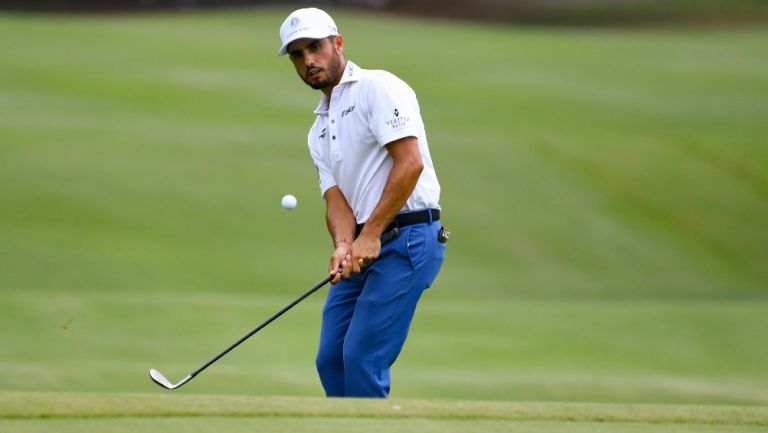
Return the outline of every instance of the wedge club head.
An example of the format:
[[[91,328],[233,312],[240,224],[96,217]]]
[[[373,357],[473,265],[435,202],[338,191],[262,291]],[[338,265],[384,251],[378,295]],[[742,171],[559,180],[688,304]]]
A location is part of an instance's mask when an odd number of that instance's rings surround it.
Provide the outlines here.
[[[155,369],[150,369],[150,378],[157,384],[167,389],[176,389],[180,387],[190,380],[194,376],[189,375],[176,384],[172,384],[162,373]]]

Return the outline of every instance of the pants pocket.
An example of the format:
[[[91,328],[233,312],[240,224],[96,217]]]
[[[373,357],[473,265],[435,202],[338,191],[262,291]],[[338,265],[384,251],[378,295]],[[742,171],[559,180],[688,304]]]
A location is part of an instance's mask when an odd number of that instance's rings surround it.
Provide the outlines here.
[[[434,281],[437,276],[445,258],[447,244],[438,242],[438,233],[441,226],[436,222],[432,224],[420,224],[411,226],[407,238],[408,252],[414,271],[420,275],[424,284],[424,288],[428,288]]]

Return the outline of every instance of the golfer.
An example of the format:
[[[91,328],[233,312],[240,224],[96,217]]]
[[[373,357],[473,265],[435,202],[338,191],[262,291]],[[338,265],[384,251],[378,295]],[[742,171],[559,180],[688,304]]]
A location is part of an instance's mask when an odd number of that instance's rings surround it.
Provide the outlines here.
[[[309,151],[319,173],[319,186],[326,203],[326,221],[334,246],[329,268],[333,283],[325,303],[316,365],[326,395],[330,397],[387,397],[390,390],[390,369],[402,349],[420,296],[434,281],[444,260],[448,232],[440,225],[439,186],[432,162],[416,96],[406,83],[387,71],[363,69],[345,58],[344,41],[331,17],[319,8],[305,8],[291,12],[280,28],[281,46],[277,55],[288,55],[300,78],[312,88],[322,92],[315,112],[316,119],[308,134]]]

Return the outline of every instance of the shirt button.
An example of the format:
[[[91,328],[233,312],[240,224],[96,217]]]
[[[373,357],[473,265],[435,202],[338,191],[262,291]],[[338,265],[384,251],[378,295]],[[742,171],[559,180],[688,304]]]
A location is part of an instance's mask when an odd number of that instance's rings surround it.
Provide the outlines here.
[[[335,134],[334,136],[333,134],[332,139],[335,140],[336,138]]]
[[[335,123],[335,119],[331,119],[331,122],[332,124]]]

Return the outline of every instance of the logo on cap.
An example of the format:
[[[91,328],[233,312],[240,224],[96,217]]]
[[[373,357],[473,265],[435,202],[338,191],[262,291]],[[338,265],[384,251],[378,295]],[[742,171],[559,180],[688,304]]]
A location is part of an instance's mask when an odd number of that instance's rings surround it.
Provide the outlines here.
[[[290,24],[292,27],[296,27],[299,23],[300,21],[298,17],[293,17],[290,22]]]

